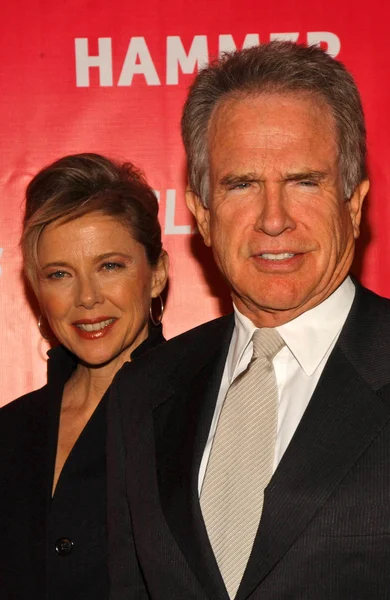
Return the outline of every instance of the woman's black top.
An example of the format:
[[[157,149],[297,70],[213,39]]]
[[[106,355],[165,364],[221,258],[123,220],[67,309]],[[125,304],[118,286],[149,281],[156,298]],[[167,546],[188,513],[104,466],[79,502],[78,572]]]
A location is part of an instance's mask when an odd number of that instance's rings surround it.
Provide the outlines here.
[[[49,351],[47,385],[14,401],[0,410],[0,600],[108,600],[109,584],[107,565],[106,502],[106,409],[108,394],[104,396],[76,442],[61,472],[53,498],[51,497],[62,395],[64,387],[77,365],[75,357],[61,346]],[[132,360],[163,341],[161,326],[151,328],[149,337],[132,353]]]

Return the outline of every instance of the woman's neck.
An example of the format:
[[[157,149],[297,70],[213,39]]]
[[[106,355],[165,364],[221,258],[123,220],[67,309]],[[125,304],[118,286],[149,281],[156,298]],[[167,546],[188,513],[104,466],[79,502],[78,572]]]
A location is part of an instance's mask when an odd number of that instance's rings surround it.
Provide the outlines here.
[[[65,392],[63,398],[63,409],[71,408],[96,407],[99,402],[110,385],[116,373],[121,367],[125,361],[123,357],[119,356],[106,365],[95,367],[79,363],[75,371],[72,376],[65,385]]]

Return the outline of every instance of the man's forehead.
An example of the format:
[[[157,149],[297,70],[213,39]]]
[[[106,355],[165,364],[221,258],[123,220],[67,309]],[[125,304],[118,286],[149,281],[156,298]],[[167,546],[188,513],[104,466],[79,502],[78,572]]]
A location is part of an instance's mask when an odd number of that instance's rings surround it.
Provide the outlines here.
[[[279,182],[306,179],[319,181],[340,179],[340,173],[338,140],[333,120],[328,109],[307,94],[278,94],[280,93],[232,99],[220,106],[220,113],[215,115],[214,123],[209,132],[209,165],[212,184],[226,187],[246,181],[272,181]]]
[[[294,151],[321,152],[320,146],[332,153],[337,147],[337,133],[334,119],[329,108],[317,99],[307,95],[289,94],[277,94],[258,95],[235,99],[230,99],[220,105],[213,115],[209,125],[208,138],[208,145],[211,155],[223,149],[228,155],[232,151],[237,159],[242,151],[246,161],[252,150],[254,154],[259,150],[282,151]]]
[[[335,131],[335,120],[329,105],[321,94],[307,91],[297,91],[281,90],[280,91],[233,93],[221,98],[214,108],[209,120],[208,126],[209,140],[215,133],[216,128],[225,126],[227,121],[232,122],[241,120],[246,111],[251,110],[257,111],[260,117],[264,110],[282,104],[287,108],[293,104],[296,109],[297,114],[300,110],[303,118],[309,110],[314,113],[320,113],[322,121],[326,119]]]

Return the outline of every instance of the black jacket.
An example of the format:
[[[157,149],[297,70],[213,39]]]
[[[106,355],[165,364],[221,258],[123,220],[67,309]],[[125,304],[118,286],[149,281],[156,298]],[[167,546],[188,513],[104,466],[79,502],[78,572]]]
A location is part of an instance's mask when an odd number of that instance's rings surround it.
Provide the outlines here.
[[[0,600],[107,600],[109,593],[109,581],[107,567],[106,501],[106,410],[108,397],[106,393],[73,448],[62,470],[53,499],[51,495],[62,394],[66,382],[76,367],[75,357],[60,346],[49,352],[48,371],[48,383],[41,389],[28,394],[0,409]],[[133,352],[132,358],[142,354],[163,340],[161,327],[152,328],[148,339]]]
[[[358,286],[350,313],[301,421],[266,490],[261,521],[246,571],[237,594],[236,600],[383,600],[390,596],[390,302]],[[198,473],[214,410],[234,323],[233,316],[228,316],[208,323],[167,342],[162,351],[158,348],[151,352],[147,361],[140,360],[125,366],[113,384],[109,418],[109,530],[112,585],[111,600],[145,599],[160,600],[229,600],[209,543],[198,500]]]

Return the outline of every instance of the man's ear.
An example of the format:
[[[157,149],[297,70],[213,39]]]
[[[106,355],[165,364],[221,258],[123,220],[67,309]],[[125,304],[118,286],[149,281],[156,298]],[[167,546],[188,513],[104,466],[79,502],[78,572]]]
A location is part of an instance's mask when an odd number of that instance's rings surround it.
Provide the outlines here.
[[[360,232],[360,226],[362,211],[363,202],[369,190],[370,184],[368,179],[364,180],[358,184],[352,196],[348,202],[349,206],[349,210],[355,239],[359,238]]]
[[[208,208],[204,206],[200,198],[190,190],[186,190],[186,202],[189,209],[195,218],[200,232],[203,238],[204,242],[206,246],[211,246],[210,233],[210,214]]]

